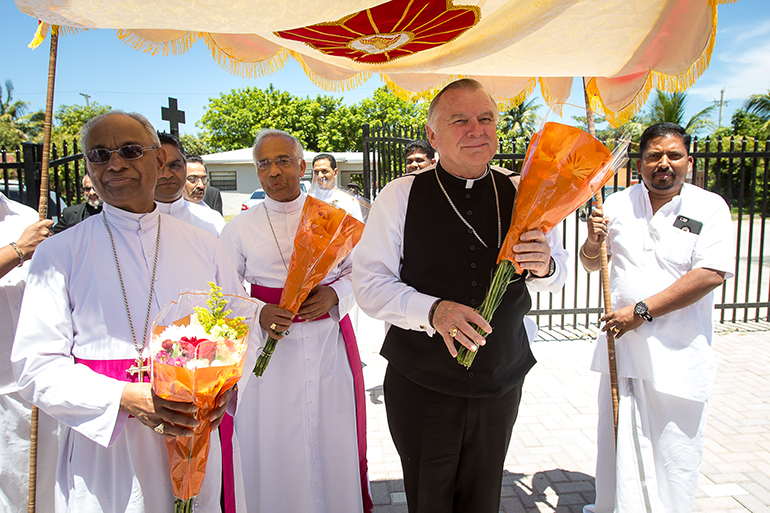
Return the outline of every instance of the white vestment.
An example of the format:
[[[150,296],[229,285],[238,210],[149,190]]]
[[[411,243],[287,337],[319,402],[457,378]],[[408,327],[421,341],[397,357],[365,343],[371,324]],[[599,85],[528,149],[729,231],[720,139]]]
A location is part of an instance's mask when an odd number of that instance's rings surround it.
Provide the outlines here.
[[[218,237],[226,223],[222,215],[202,203],[198,204],[188,201],[182,197],[171,203],[167,203],[155,202],[160,212],[171,216],[203,229],[217,237]]]
[[[0,278],[0,448],[0,511],[11,513],[22,513],[27,511],[30,444],[30,404],[19,396],[10,361],[11,349],[16,328],[29,266],[28,260],[22,267],[16,267]],[[38,511],[52,511],[56,454],[58,446],[58,422],[40,411],[38,418],[38,452],[36,492],[36,504]],[[18,240],[25,228],[37,222],[39,218],[36,211],[24,205],[10,200],[0,192],[0,245],[7,245]]]
[[[693,508],[705,434],[707,402],[711,396],[716,367],[712,351],[714,291],[694,303],[653,319],[626,333],[615,342],[619,395],[617,458],[615,452],[606,338],[600,334],[591,368],[602,373],[599,398],[598,447],[596,479],[596,504],[584,507],[585,513],[633,513],[645,511],[648,503],[653,513],[685,513]],[[610,280],[613,310],[618,310],[649,298],[670,286],[692,269],[705,268],[725,272],[725,280],[733,276],[735,258],[732,221],[728,206],[720,196],[685,182],[679,194],[653,213],[646,186],[641,183],[610,196],[604,206],[604,214],[608,219],[607,251],[610,259]]]
[[[182,221],[157,213],[133,214],[105,204],[104,211],[41,243],[32,260],[11,359],[22,395],[65,425],[59,454],[56,490],[56,511],[121,512],[173,512],[173,500],[165,438],[119,409],[125,382],[96,373],[85,365],[73,363],[72,357],[88,360],[111,360],[134,359],[137,355],[127,316],[111,243],[103,218],[110,224],[135,331],[141,341],[150,291],[149,285],[155,254],[158,223],[160,218],[161,232],[150,322],[164,305],[186,291],[209,292],[208,282],[215,282],[227,293],[243,294],[239,279],[225,250],[213,236]],[[218,436],[212,436],[206,477],[196,501],[203,512],[220,511],[221,454]]]
[[[330,310],[331,318],[292,324],[289,335],[279,341],[265,373],[259,379],[249,372],[245,385],[240,385],[237,410],[234,418],[236,494],[239,512],[280,513],[284,512],[360,513],[363,509],[357,449],[353,379],[338,321],[353,307],[354,301],[350,279],[351,262],[349,256],[326,277],[323,283],[333,287],[340,302]],[[288,275],[276,244],[276,237],[288,267],[292,253],[294,238],[306,195],[301,194],[295,201],[282,203],[266,198],[264,204],[237,215],[223,230],[220,240],[230,253],[239,275],[249,283],[281,289]],[[266,340],[267,333],[260,329],[261,343]],[[266,207],[275,233],[274,238],[266,213]]]

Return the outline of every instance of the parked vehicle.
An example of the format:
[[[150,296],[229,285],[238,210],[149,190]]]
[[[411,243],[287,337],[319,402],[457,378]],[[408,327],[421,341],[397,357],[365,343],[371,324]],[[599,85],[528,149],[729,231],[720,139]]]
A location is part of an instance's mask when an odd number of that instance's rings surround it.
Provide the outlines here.
[[[58,220],[58,214],[69,206],[59,197],[55,191],[49,190],[49,196],[47,210],[47,218],[53,220],[55,225]],[[10,199],[17,202],[23,203],[20,198],[18,181],[12,180],[7,183],[8,190],[6,191],[4,182],[0,182],[0,191]],[[37,209],[37,204],[33,208]],[[56,207],[58,203],[58,212]]]
[[[263,189],[259,188],[254,191],[248,200],[247,200],[242,204],[241,211],[242,212],[259,205],[264,201],[266,195]],[[300,183],[300,187],[301,191],[305,193],[309,190],[310,182],[303,179]]]
[[[581,221],[586,221],[591,212],[595,207],[595,200],[593,196],[592,198],[583,205],[578,208],[578,216]],[[605,185],[603,188],[603,198],[606,199],[610,195],[615,192],[619,192],[625,188],[624,186],[617,186],[617,188],[613,185]]]

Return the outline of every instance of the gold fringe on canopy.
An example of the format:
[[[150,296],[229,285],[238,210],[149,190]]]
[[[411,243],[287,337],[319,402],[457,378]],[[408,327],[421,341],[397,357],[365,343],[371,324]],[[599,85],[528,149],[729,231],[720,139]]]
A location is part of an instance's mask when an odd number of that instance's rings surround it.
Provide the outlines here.
[[[191,46],[201,38],[208,35],[200,32],[187,32],[183,36],[167,41],[151,41],[132,31],[127,29],[117,29],[115,34],[125,45],[133,47],[136,50],[153,55],[161,54],[164,56],[183,54],[190,50]]]
[[[387,74],[381,73],[380,76],[381,80],[385,83],[389,91],[401,99],[409,101],[416,101],[420,100],[431,101],[440,90],[450,83],[461,78],[467,78],[463,75],[451,75],[444,81],[433,88],[418,92],[414,92],[404,89],[391,80]]]
[[[361,72],[354,75],[349,78],[336,80],[327,78],[315,72],[307,63],[300,53],[290,50],[289,53],[300,65],[308,78],[314,85],[327,91],[342,92],[352,90],[362,85],[369,80],[372,74],[368,72]]]
[[[698,59],[692,64],[688,70],[676,75],[669,75],[654,71],[649,73],[646,81],[632,101],[627,106],[616,112],[607,108],[603,101],[599,90],[594,80],[589,81],[587,89],[591,102],[591,108],[596,112],[601,111],[608,122],[614,126],[620,126],[632,118],[643,107],[652,91],[658,89],[668,92],[678,92],[687,90],[708,68],[715,44],[717,28],[717,4],[733,3],[737,0],[708,0],[712,10],[712,28],[703,51]]]
[[[544,79],[540,78],[538,80],[540,87],[541,94],[548,107],[550,107],[552,111],[561,117],[562,113],[563,104],[556,98],[550,92]]]
[[[34,49],[38,47],[45,39],[48,32],[49,24],[38,20],[38,26],[34,36],[32,40],[28,45],[29,48]]]
[[[537,85],[537,79],[532,78],[528,83],[525,89],[520,92],[519,94],[512,98],[494,98],[497,102],[499,111],[506,111],[524,102],[534,91]]]
[[[257,78],[265,76],[283,69],[289,58],[288,50],[283,48],[271,57],[261,61],[249,62],[236,59],[225,50],[219,47],[207,32],[204,36],[207,46],[218,65],[230,73],[246,78]]]

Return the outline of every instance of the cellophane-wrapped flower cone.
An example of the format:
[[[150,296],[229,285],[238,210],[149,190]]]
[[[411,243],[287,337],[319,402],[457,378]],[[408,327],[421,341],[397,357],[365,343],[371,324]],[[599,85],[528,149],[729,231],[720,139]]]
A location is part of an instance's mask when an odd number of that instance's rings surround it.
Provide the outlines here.
[[[152,329],[153,336],[150,344],[151,360],[152,386],[158,396],[171,401],[194,403],[198,408],[197,418],[200,422],[192,437],[179,437],[166,440],[176,513],[192,513],[193,498],[199,493],[205,474],[210,440],[210,415],[215,408],[219,395],[236,384],[242,374],[248,345],[249,327],[254,320],[258,305],[256,301],[238,296],[222,295],[212,283],[212,293],[183,293],[177,300],[165,306],[155,319]]]
[[[479,310],[485,320],[490,321],[509,283],[519,277],[523,270],[514,259],[513,247],[518,243],[521,235],[527,231],[541,229],[545,234],[599,191],[628,160],[627,153],[629,138],[623,136],[613,151],[588,133],[578,128],[548,121],[532,138],[526,153],[513,211],[511,224],[498,255],[498,264],[488,292]],[[469,368],[476,353],[462,346],[458,351],[457,361]],[[478,329],[479,333],[486,335],[482,330]]]
[[[338,202],[341,197],[331,192],[340,190],[315,180],[305,201],[294,241],[294,248],[291,258],[286,279],[278,306],[292,312],[295,316],[313,288],[320,284],[329,273],[333,269],[348,255],[359,242],[365,226],[357,212],[352,213],[347,210],[333,206],[326,201]],[[269,336],[255,365],[254,374],[259,377],[263,374],[277,345],[278,340]],[[363,202],[355,201],[358,209],[368,208]]]

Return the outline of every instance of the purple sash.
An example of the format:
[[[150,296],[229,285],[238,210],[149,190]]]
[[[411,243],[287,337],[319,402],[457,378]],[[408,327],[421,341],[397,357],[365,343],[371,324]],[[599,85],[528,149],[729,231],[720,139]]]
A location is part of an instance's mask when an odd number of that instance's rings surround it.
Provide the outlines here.
[[[120,381],[134,383],[138,382],[138,373],[131,375],[127,369],[136,365],[136,359],[108,360],[92,360],[82,359],[75,357],[74,359],[75,363],[84,365],[97,373]],[[143,373],[143,382],[150,383],[150,371],[148,370]],[[149,366],[149,359],[144,359],[142,366]]]

